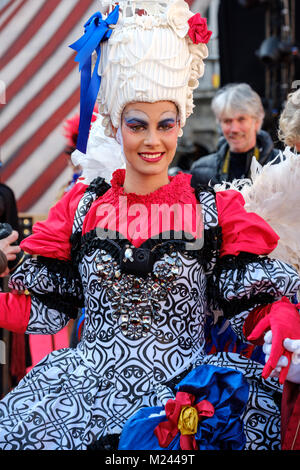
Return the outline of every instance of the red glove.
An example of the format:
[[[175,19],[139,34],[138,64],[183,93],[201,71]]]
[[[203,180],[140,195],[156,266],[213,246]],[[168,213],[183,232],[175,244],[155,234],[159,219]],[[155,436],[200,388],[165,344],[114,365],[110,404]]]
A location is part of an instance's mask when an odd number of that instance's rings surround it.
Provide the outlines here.
[[[284,339],[288,338],[295,339],[300,339],[300,315],[298,309],[300,308],[300,304],[294,305],[284,296],[280,301],[274,302],[271,306],[269,314],[260,320],[247,339],[250,341],[255,340],[268,330],[271,329],[272,333],[272,347],[270,356],[263,370],[262,375],[263,378],[268,378],[273,369],[275,369],[279,359],[283,354],[288,358],[288,366],[283,368],[282,369],[279,376],[279,382],[284,383],[287,375],[291,359],[292,353],[284,348],[283,343]]]

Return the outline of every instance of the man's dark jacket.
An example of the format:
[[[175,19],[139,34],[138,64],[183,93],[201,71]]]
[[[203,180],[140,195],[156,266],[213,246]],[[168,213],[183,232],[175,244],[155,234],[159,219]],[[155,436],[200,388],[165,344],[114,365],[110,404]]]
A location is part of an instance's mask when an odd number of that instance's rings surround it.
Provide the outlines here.
[[[192,175],[192,180],[191,184],[195,187],[200,184],[206,184],[210,183],[212,185],[220,183],[223,181],[230,181],[228,174],[222,173],[225,157],[230,147],[224,137],[219,140],[218,148],[216,152],[200,158],[193,164],[190,171]],[[257,133],[257,146],[259,150],[259,163],[263,165],[274,159],[278,155],[279,150],[274,148],[274,144],[269,134],[262,130]],[[249,155],[249,166],[248,170],[250,170],[250,166],[253,155]],[[248,177],[249,173],[243,176]]]

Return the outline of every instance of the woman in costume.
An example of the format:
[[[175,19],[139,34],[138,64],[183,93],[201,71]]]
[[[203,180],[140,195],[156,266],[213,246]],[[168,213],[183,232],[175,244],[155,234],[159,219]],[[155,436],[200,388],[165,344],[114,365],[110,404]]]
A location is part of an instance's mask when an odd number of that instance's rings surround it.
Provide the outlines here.
[[[288,148],[296,153],[300,153],[300,91],[299,87],[297,91],[291,92],[288,96],[287,101],[282,112],[280,116],[279,125],[279,129],[278,133],[279,137],[286,146]]]
[[[300,450],[300,396],[299,392],[300,388],[300,340],[293,340],[286,337],[284,344],[286,351],[285,355],[280,358],[275,369],[271,375],[278,376],[289,367],[288,371],[285,375],[281,408],[281,428],[282,450]],[[296,183],[292,189],[297,191],[300,171],[299,157],[300,149],[300,89],[289,94],[285,105],[280,117],[278,136],[286,146],[283,153],[284,160],[280,163],[281,171],[281,177],[290,173],[294,174],[294,182]],[[288,245],[281,248],[281,254],[285,254],[285,258],[289,258],[290,263],[299,271],[300,267],[299,259],[300,255],[300,248],[296,233],[291,239],[286,240]],[[265,342],[263,348],[266,354],[267,360],[272,349],[272,332],[268,331],[264,338]],[[289,223],[291,234],[294,227]],[[295,302],[299,301],[296,296]]]
[[[280,355],[283,337],[300,337],[299,311],[290,301],[300,285],[300,279],[295,269],[285,263],[266,257],[277,245],[278,236],[262,218],[253,213],[246,213],[242,196],[236,191],[215,192],[207,188],[192,189],[189,175],[183,174],[168,178],[168,166],[174,156],[178,137],[193,107],[193,93],[203,72],[209,37],[205,21],[199,14],[193,15],[184,1],[163,3],[155,2],[120,2],[104,20],[99,12],[85,24],[85,34],[74,46],[82,71],[83,98],[77,148],[84,154],[97,83],[100,87],[98,101],[108,140],[115,136],[125,154],[127,168],[114,171],[110,186],[101,176],[89,183],[89,166],[82,157],[82,179],[51,209],[47,221],[35,224],[32,236],[22,242],[22,248],[29,255],[13,274],[10,283],[15,293],[1,294],[1,326],[16,331],[51,334],[63,328],[79,307],[85,307],[85,321],[80,342],[76,348],[54,351],[42,360],[0,403],[0,449],[88,449],[92,448],[149,449],[276,449],[280,447],[280,415],[278,401],[281,389],[276,379],[268,378]],[[221,311],[247,335],[265,314],[273,334],[274,348],[264,371],[261,364],[230,352],[207,356],[204,352],[204,329],[207,315],[219,315]],[[86,80],[91,63],[94,48],[97,54],[93,75]],[[95,157],[88,143],[86,157]]]

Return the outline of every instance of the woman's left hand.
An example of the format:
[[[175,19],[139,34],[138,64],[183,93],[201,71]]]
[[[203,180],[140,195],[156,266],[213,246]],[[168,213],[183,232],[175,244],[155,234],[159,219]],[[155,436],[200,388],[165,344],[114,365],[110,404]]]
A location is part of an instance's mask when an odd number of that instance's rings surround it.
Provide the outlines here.
[[[272,377],[279,377],[284,367],[289,367],[285,380],[295,383],[300,384],[300,339],[296,340],[286,338],[283,342],[284,348],[288,351],[292,353],[291,361],[289,365],[289,361],[287,357],[283,355],[279,358],[278,362],[275,368],[270,375]],[[264,341],[263,350],[266,355],[266,362],[268,361],[271,353],[272,343],[272,332],[271,330],[266,333],[264,337]]]
[[[248,341],[253,341],[260,337],[270,329],[272,332],[272,346],[269,357],[263,370],[262,375],[263,378],[267,379],[276,367],[281,356],[286,356],[290,362],[292,353],[285,348],[284,343],[285,339],[289,338],[297,341],[300,337],[300,317],[299,312],[300,304],[292,304],[287,297],[282,297],[282,299],[271,304],[269,312],[265,317],[260,320],[248,337]],[[287,366],[282,368],[279,377],[279,382],[284,383],[288,370]]]

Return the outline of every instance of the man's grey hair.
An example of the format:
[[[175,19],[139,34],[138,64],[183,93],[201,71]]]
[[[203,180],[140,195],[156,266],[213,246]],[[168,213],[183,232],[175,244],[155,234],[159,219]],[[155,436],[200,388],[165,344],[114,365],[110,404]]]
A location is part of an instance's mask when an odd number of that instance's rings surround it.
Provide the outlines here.
[[[260,128],[262,124],[265,114],[260,96],[246,83],[241,83],[239,84],[229,84],[218,90],[212,101],[212,109],[218,120],[222,119],[224,117],[229,117],[238,113],[250,115],[260,121]]]

